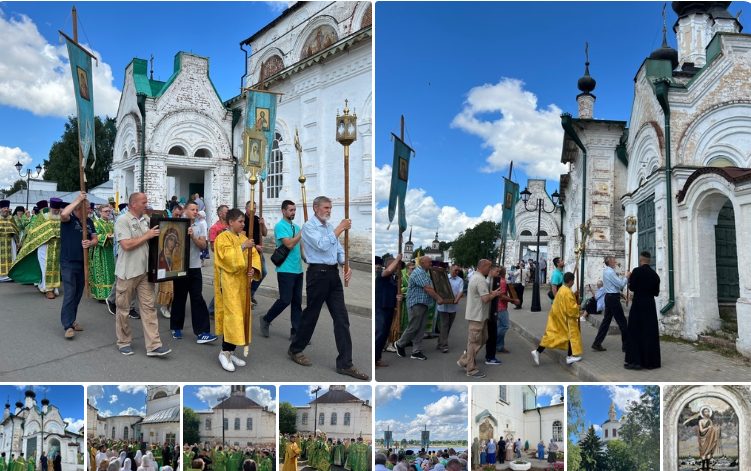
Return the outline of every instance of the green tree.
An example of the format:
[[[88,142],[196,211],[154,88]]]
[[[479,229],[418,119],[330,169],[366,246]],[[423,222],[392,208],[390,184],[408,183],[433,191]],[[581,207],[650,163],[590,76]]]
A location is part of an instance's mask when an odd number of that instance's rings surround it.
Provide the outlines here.
[[[581,455],[579,446],[574,444],[569,440],[567,440],[566,456],[567,462],[567,471],[580,471],[581,467]]]
[[[585,423],[585,412],[582,403],[580,386],[576,385],[568,385],[567,410],[567,437],[572,438],[579,439],[579,433],[584,429]]]
[[[26,189],[27,185],[26,180],[22,179],[18,179],[10,186],[6,192],[6,196],[9,196],[21,190],[22,190]]]
[[[201,420],[198,414],[190,407],[183,407],[183,438],[185,443],[200,443],[199,425]]]
[[[658,386],[646,386],[639,403],[632,401],[629,408],[629,412],[620,430],[620,438],[628,445],[634,464],[633,470],[642,471],[659,468],[660,458],[660,394]]]
[[[584,439],[582,439],[579,443],[581,458],[581,470],[586,471],[598,471],[605,470],[606,457],[602,451],[601,452],[603,444],[600,438],[595,432],[594,426],[590,426]]]
[[[280,433],[285,434],[293,434],[297,432],[295,424],[296,422],[296,408],[290,403],[285,401],[280,403],[279,408],[279,425]]]
[[[632,451],[629,446],[621,440],[609,440],[606,445],[606,469],[610,471],[633,471],[639,469],[636,466],[632,457]]]
[[[75,191],[80,190],[79,163],[78,127],[77,118],[71,116],[65,125],[65,129],[60,141],[53,143],[49,153],[49,158],[42,165],[46,168],[43,179],[57,182],[59,191]],[[96,161],[94,170],[90,168],[92,155],[89,156],[89,162],[85,170],[87,190],[95,187],[109,180],[109,173],[113,159],[113,150],[116,132],[114,119],[106,117],[104,122],[100,117],[95,116]]]
[[[477,266],[479,260],[486,258],[493,260],[497,260],[499,251],[495,247],[495,243],[498,238],[498,234],[500,230],[500,223],[496,223],[491,221],[483,221],[477,225],[461,233],[457,239],[452,243],[451,250],[451,256],[455,262],[464,267],[473,266]]]

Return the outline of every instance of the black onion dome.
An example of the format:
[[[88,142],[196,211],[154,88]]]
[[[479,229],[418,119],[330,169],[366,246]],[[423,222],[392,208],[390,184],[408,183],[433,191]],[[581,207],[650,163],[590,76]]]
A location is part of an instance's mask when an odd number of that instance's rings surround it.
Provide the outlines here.
[[[23,408],[24,404],[20,401],[17,401],[15,404],[16,407],[19,408]]]
[[[28,397],[35,398],[36,396],[35,392],[31,389],[29,389],[25,391],[25,397]]]
[[[708,2],[686,1],[674,1],[671,6],[674,11],[679,17],[683,17],[693,13],[699,13],[706,14],[716,3],[725,4],[725,8],[730,5],[731,2]]]
[[[596,85],[596,80],[590,76],[588,67],[590,62],[585,62],[585,75],[578,80],[577,85],[578,89],[584,93],[588,94],[594,90]]]
[[[6,401],[5,408],[8,409],[10,408],[10,404],[7,402]]]
[[[46,396],[43,400],[42,398],[41,404],[44,406],[49,405],[50,403],[49,399],[47,399]]]
[[[663,29],[663,41],[661,47],[650,54],[649,59],[660,60],[670,60],[673,70],[677,67],[679,63],[678,56],[678,52],[667,44],[666,37],[666,29]]]

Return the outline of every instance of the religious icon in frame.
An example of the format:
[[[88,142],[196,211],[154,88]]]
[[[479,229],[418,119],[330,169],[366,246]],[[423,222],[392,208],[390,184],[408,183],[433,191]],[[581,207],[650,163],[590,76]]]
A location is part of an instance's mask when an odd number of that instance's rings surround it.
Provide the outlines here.
[[[401,157],[399,157],[399,161],[398,178],[403,181],[408,181],[408,173],[407,160]]]
[[[256,114],[255,129],[260,131],[267,132],[270,130],[270,125],[269,120],[270,110],[267,108],[256,108]]]
[[[505,200],[504,205],[506,209],[513,209],[512,207],[513,197],[512,193],[507,191],[505,195]]]
[[[446,269],[442,267],[431,267],[429,269],[430,277],[436,292],[445,303],[454,303],[454,295],[447,274]]]
[[[183,218],[160,218],[156,215],[150,219],[150,227],[158,227],[160,231],[159,236],[149,240],[149,253],[148,278],[150,282],[164,282],[188,276],[189,260],[189,243],[188,230],[191,220]]]
[[[90,96],[88,79],[86,71],[80,67],[77,67],[77,72],[79,88],[79,93],[82,98],[90,102]]]

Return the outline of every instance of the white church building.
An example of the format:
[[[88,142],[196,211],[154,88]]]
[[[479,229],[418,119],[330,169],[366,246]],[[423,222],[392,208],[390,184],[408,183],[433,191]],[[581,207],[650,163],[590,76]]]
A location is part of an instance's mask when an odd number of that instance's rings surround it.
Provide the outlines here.
[[[64,421],[58,408],[50,403],[46,397],[41,400],[41,406],[37,403],[36,394],[31,388],[25,391],[24,402],[19,401],[15,403],[15,409],[11,409],[11,405],[6,403],[0,427],[0,452],[6,453],[6,463],[12,453],[17,458],[22,452],[28,463],[32,459],[38,467],[40,454],[44,452],[52,459],[58,452],[61,456],[62,471],[78,471],[84,469],[84,465],[79,463],[79,454],[84,452],[83,436],[75,432],[67,430],[68,423]]]
[[[562,400],[557,404],[545,406],[537,406],[537,391],[533,385],[497,385],[495,386],[474,386],[472,393],[472,415],[471,432],[472,440],[477,436],[481,442],[487,442],[489,438],[494,438],[496,443],[501,436],[506,440],[522,438],[522,443],[529,441],[530,450],[535,449],[541,439],[546,445],[553,438],[560,450],[564,450],[565,433],[564,424],[565,407]]]
[[[327,434],[327,438],[339,439],[363,437],[366,441],[372,441],[372,406],[369,399],[361,399],[347,391],[345,385],[332,385],[327,392],[306,405],[296,407],[297,413],[295,426],[298,432],[306,436],[319,430]]]
[[[221,443],[224,437],[224,443],[232,445],[247,446],[258,444],[274,443],[276,439],[276,414],[265,406],[260,405],[248,397],[246,393],[246,385],[231,385],[231,395],[207,411],[196,411],[200,419],[198,431],[203,443]]]
[[[349,236],[351,258],[370,261],[372,249],[372,127],[372,4],[368,2],[312,2],[295,2],[277,18],[240,44],[248,53],[242,85],[248,88],[260,88],[279,93],[273,147],[269,160],[268,174],[263,186],[263,215],[270,233],[281,218],[281,202],[288,198],[298,205],[298,220],[303,220],[300,166],[294,142],[297,129],[302,149],[302,169],[305,176],[308,213],[313,218],[312,201],[316,196],[325,195],[333,200],[332,222],[344,218],[344,148],[335,139],[336,112],[342,113],[347,99],[349,111],[357,114],[357,139],[350,147],[349,172],[350,218],[354,221]],[[154,208],[159,210],[174,194],[182,198],[199,192],[207,204],[207,218],[210,225],[217,220],[216,209],[220,205],[243,208],[250,197],[250,186],[238,163],[243,155],[242,135],[246,120],[246,93],[224,100],[219,96],[210,79],[208,58],[185,52],[178,52],[175,57],[173,71],[167,81],[156,81],[148,74],[148,61],[136,58],[126,67],[123,90],[118,110],[113,162],[113,189],[124,203],[128,194],[143,189]],[[255,201],[261,188],[257,184]]]

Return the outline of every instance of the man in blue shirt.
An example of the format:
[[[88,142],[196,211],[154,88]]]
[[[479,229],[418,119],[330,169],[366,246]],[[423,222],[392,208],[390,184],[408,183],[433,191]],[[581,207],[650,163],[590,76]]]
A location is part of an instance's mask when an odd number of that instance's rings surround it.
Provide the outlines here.
[[[303,277],[302,262],[304,255],[301,245],[302,232],[300,227],[293,222],[296,214],[296,204],[289,200],[284,200],[281,207],[283,218],[275,225],[274,234],[278,247],[284,244],[290,251],[284,262],[276,269],[278,285],[279,297],[265,315],[260,317],[260,329],[263,337],[269,337],[269,326],[291,303],[291,328],[289,340],[294,342],[302,313],[302,297]]]
[[[289,347],[288,354],[292,360],[303,366],[313,365],[302,353],[309,343],[315,330],[322,306],[325,302],[333,321],[335,338],[338,354],[336,361],[337,372],[365,381],[369,380],[369,376],[359,371],[352,364],[352,342],[349,327],[349,317],[344,301],[343,287],[337,267],[344,264],[345,256],[344,250],[338,239],[344,230],[351,228],[351,219],[343,219],[336,228],[328,222],[331,216],[332,200],[322,195],[313,200],[314,217],[304,224],[301,237],[303,249],[307,259],[308,265],[306,286],[307,304],[298,327],[296,337]],[[352,277],[352,268],[342,273],[346,282]]]
[[[606,256],[604,261],[606,268],[603,273],[603,287],[605,291],[605,311],[603,320],[600,326],[596,337],[592,345],[592,349],[599,351],[606,351],[602,344],[607,334],[611,322],[614,317],[621,331],[622,343],[622,351],[626,352],[628,341],[628,326],[620,300],[622,290],[628,282],[631,272],[627,270],[625,278],[619,278],[614,269],[616,262],[615,257],[610,256]]]
[[[96,246],[98,241],[92,220],[86,216],[86,205],[83,203],[87,197],[86,193],[82,191],[73,203],[62,210],[60,231],[61,241],[60,263],[61,275],[64,291],[64,296],[61,311],[61,322],[65,331],[65,339],[73,339],[76,331],[82,331],[83,327],[76,323],[77,311],[85,287],[84,266],[84,249]],[[88,240],[83,240],[83,221],[85,219]]]

